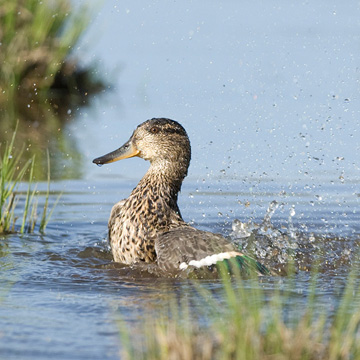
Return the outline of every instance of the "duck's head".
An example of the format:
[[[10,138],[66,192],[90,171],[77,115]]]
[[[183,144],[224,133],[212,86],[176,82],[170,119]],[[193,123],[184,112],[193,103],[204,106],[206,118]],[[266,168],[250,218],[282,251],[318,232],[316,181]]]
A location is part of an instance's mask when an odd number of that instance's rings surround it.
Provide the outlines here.
[[[176,121],[164,118],[154,118],[144,122],[137,127],[128,141],[118,149],[105,155],[93,160],[95,164],[101,165],[132,157],[137,156],[150,161],[153,166],[158,164],[162,166],[171,164],[186,168],[185,175],[190,162],[191,154],[190,141],[184,128]]]

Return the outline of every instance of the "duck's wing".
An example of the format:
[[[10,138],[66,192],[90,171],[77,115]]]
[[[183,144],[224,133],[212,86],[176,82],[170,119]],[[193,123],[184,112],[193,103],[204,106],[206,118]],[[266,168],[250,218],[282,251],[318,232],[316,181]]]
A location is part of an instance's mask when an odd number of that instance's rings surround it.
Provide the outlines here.
[[[236,263],[241,272],[252,273],[256,273],[260,275],[269,274],[269,271],[260,263],[254,259],[242,253],[231,243],[219,234],[214,234],[210,232],[202,231],[189,227],[175,229],[159,234],[155,242],[155,248],[157,255],[157,262],[159,267],[165,271],[177,275],[183,272],[189,273],[194,270],[201,269],[216,270],[218,263],[223,263],[229,267]]]
[[[108,236],[110,240],[111,238],[111,232],[112,232],[116,222],[116,220],[120,215],[121,208],[122,208],[125,203],[126,199],[124,199],[120,201],[113,206],[111,211],[110,216],[108,223]]]

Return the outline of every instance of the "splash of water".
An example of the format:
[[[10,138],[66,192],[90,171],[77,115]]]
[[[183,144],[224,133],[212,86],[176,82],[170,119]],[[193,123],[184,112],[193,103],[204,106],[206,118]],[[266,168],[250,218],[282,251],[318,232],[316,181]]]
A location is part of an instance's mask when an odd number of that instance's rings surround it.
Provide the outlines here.
[[[232,228],[233,231],[231,235],[241,247],[253,253],[259,258],[266,261],[267,265],[273,268],[277,268],[279,272],[282,272],[287,263],[293,260],[295,256],[294,251],[299,248],[298,241],[299,237],[293,224],[292,219],[296,214],[295,207],[291,207],[289,214],[288,228],[280,230],[270,222],[277,209],[285,205],[274,200],[269,205],[267,209],[262,222],[258,224],[251,221],[244,223],[237,219],[233,221]]]
[[[281,273],[286,273],[286,267],[290,262],[294,264],[296,269],[301,270],[309,270],[314,263],[321,263],[325,269],[329,269],[333,270],[344,265],[351,265],[353,256],[352,245],[351,240],[335,237],[331,237],[321,234],[308,233],[306,225],[300,225],[301,230],[297,229],[292,222],[296,214],[295,205],[290,206],[287,225],[279,229],[272,224],[271,219],[278,208],[285,205],[274,200],[270,203],[262,221],[260,224],[250,221],[245,223],[235,219],[232,224],[232,231],[231,236],[235,243],[243,249],[259,258],[267,266]]]

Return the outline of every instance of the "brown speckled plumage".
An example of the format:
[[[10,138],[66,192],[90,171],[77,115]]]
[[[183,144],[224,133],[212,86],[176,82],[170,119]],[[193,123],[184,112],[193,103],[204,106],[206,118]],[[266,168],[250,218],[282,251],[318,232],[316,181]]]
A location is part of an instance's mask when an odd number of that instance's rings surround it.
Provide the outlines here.
[[[128,199],[122,201],[114,206],[111,212],[109,223],[109,237],[115,261],[129,264],[138,261],[152,262],[156,260],[155,245],[155,240],[159,232],[164,232],[174,228],[187,225],[182,218],[176,202],[177,196],[169,186],[164,186],[162,176],[153,176],[150,170],[132,192]]]
[[[200,261],[208,263],[207,257],[218,254],[226,258],[232,257],[241,259],[242,264],[251,261],[255,262],[257,271],[261,274],[261,264],[239,252],[233,245],[220,235],[194,229],[183,220],[177,204],[177,197],[189,166],[191,155],[190,143],[185,130],[180,124],[172,120],[163,118],[159,119],[155,118],[140,124],[134,132],[128,142],[117,150],[94,160],[95,164],[103,164],[134,156],[138,156],[151,162],[147,172],[127,199],[121,201],[113,206],[109,221],[109,238],[114,260],[121,263],[130,264],[142,262],[156,264],[160,270],[177,275],[185,268],[202,266]]]

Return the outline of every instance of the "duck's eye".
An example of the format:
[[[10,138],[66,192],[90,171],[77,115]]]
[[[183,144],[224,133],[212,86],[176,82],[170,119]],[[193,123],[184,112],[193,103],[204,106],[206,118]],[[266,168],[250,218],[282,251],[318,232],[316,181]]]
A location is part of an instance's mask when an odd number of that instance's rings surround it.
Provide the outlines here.
[[[159,132],[159,128],[155,126],[153,126],[150,130],[151,133],[156,134]]]

